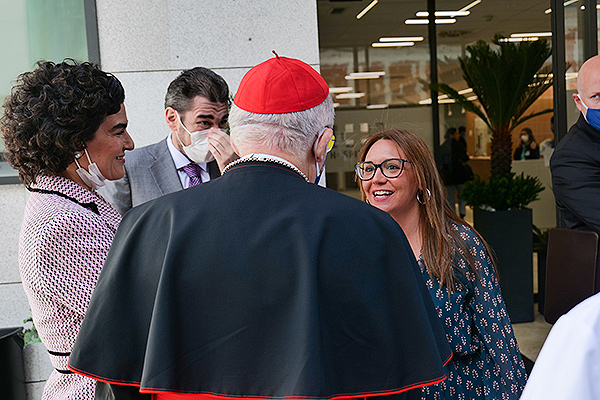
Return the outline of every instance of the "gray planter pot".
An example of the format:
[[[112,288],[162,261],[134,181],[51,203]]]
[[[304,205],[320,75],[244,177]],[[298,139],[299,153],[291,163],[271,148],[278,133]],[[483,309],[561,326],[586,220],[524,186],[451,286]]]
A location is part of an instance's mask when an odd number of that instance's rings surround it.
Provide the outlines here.
[[[533,253],[532,216],[532,209],[525,209],[489,212],[475,207],[473,216],[475,228],[493,249],[498,269],[500,285],[510,319],[514,323],[534,321],[533,297],[533,272],[532,257]]]
[[[32,343],[27,345],[23,348],[23,352],[27,398],[28,400],[41,399],[45,382],[53,370],[46,348],[42,343]]]

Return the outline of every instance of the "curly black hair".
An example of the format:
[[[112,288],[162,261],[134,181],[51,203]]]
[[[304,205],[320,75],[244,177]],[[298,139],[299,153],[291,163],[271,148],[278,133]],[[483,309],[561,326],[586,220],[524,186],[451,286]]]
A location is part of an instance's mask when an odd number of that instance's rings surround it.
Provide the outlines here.
[[[74,154],[84,149],[87,142],[93,139],[97,130],[107,116],[118,113],[125,97],[124,90],[117,78],[100,70],[97,66],[91,63],[67,59],[57,64],[47,61],[38,61],[36,70],[21,74],[11,92],[4,102],[4,113],[0,120],[0,126],[6,150],[5,155],[10,165],[19,171],[19,178],[27,186],[35,182],[36,176],[43,174],[57,174],[63,172],[73,160]]]

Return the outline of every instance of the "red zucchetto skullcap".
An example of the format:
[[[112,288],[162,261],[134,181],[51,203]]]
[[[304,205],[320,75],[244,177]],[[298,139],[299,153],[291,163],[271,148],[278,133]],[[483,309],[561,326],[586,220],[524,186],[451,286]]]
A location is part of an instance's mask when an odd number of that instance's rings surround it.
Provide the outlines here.
[[[259,64],[246,73],[241,82],[234,99],[234,104],[243,110],[254,113],[265,114],[276,114],[303,111],[321,104],[329,94],[329,87],[321,75],[309,65],[300,60],[279,56],[274,52],[276,57]]]

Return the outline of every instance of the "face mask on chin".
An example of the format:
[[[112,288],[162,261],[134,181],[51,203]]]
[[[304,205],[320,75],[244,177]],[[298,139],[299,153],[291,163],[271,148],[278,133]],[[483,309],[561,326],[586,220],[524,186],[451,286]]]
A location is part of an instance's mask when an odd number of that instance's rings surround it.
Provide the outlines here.
[[[178,119],[183,129],[190,135],[191,145],[184,145],[176,132],[174,132],[183,150],[183,153],[192,161],[196,163],[207,163],[213,161],[214,157],[210,150],[207,134],[210,130],[210,129],[192,132],[187,129],[183,123],[178,113],[177,114]]]
[[[586,114],[585,112],[584,117],[589,124],[596,129],[600,131],[600,109],[596,109],[588,108],[588,106],[584,103],[579,94],[577,94],[577,95],[585,109],[586,109]]]
[[[75,171],[85,184],[93,189],[97,189],[105,185],[105,178],[100,171],[96,163],[92,163],[86,148],[84,151],[89,163],[88,169],[83,168],[78,162],[77,158],[74,159],[78,169]]]

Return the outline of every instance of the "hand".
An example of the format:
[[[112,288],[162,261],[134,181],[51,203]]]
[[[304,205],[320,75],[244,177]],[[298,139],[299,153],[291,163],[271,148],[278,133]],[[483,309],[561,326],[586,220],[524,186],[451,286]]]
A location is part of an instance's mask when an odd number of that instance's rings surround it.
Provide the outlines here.
[[[239,158],[239,157],[234,151],[231,145],[229,135],[218,129],[211,129],[207,134],[210,150],[217,162],[220,172],[224,170],[225,166]]]

